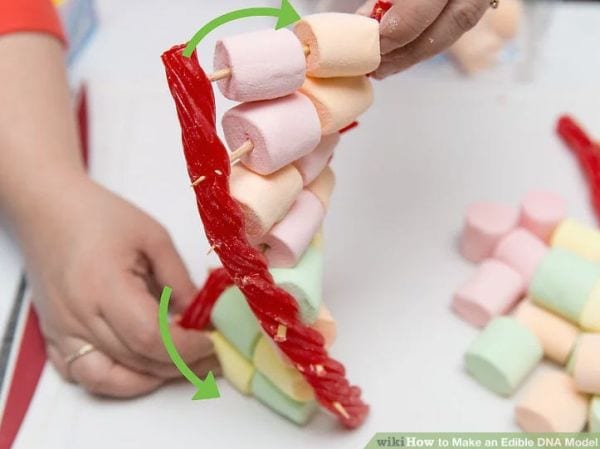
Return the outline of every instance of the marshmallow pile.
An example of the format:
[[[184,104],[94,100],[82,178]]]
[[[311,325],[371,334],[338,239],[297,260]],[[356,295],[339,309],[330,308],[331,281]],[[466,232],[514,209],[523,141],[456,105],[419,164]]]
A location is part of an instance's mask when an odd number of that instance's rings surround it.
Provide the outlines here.
[[[241,205],[249,241],[263,252],[276,283],[296,299],[302,321],[322,334],[328,347],[334,342],[337,325],[322,302],[323,252],[320,231],[335,183],[335,176],[329,165],[342,131],[355,123],[356,119],[369,108],[373,100],[372,86],[368,77],[380,64],[379,24],[376,20],[352,14],[328,13],[304,17],[295,27],[294,32],[285,29],[257,31],[224,39],[217,43],[213,77],[225,97],[242,103],[225,113],[222,123],[226,141],[233,155],[240,154],[239,163],[233,166],[230,178],[230,194]],[[226,379],[242,393],[254,396],[280,414],[298,424],[305,424],[317,409],[312,388],[263,331],[238,287],[231,287],[222,294],[212,311],[211,320],[215,328],[212,339]],[[274,338],[286,340],[285,329]]]
[[[581,432],[588,425],[591,432],[600,432],[600,231],[566,218],[566,204],[562,198],[550,192],[532,192],[523,199],[520,211],[504,204],[485,202],[473,204],[468,209],[460,245],[462,256],[480,265],[470,278],[459,287],[454,296],[452,308],[462,319],[483,330],[469,348],[465,357],[466,369],[482,386],[502,396],[511,396],[525,381],[544,357],[560,368],[544,371],[533,377],[515,410],[516,421],[523,430],[529,432]]]

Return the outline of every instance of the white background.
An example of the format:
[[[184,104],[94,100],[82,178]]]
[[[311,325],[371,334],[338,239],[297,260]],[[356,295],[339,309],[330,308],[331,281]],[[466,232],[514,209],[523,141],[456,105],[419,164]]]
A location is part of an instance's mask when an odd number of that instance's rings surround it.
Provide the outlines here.
[[[599,69],[600,9],[589,6],[557,6],[540,50],[523,83],[512,69],[499,75],[466,81],[442,63],[433,63],[376,85],[376,105],[361,121],[361,126],[344,138],[334,162],[339,183],[326,225],[326,301],[338,321],[339,337],[332,354],[346,364],[350,379],[361,386],[373,412],[363,428],[353,432],[342,431],[330,417],[322,414],[302,430],[277,417],[253,399],[245,399],[220,380],[221,399],[208,402],[191,402],[192,388],[184,383],[170,386],[146,398],[124,402],[93,398],[60,380],[48,366],[17,444],[16,449],[157,448],[184,446],[242,448],[363,447],[376,431],[514,431],[512,412],[515,399],[501,399],[482,389],[463,372],[462,355],[478,332],[454,317],[448,307],[453,290],[473,269],[456,254],[455,241],[466,205],[481,198],[516,203],[530,188],[552,188],[568,198],[571,216],[591,221],[585,185],[573,159],[553,134],[558,114],[569,110],[600,137]],[[139,0],[101,2],[102,28],[77,68],[76,76],[89,78],[92,91],[93,177],[153,214],[168,227],[197,281],[201,282],[210,263],[182,157],[178,125],[158,55],[170,45],[184,41],[208,18],[249,3],[229,0],[220,2]],[[250,20],[218,32],[215,36],[271,24],[271,20]],[[19,263],[2,251],[0,273],[15,271]],[[212,45],[202,44],[201,60],[209,67]],[[226,102],[219,101],[221,114]]]

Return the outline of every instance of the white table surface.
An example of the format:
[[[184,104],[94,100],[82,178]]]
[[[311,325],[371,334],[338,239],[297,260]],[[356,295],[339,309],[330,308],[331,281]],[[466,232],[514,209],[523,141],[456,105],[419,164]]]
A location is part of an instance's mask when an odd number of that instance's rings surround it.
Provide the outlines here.
[[[511,81],[467,80],[447,73],[436,80],[432,65],[376,85],[376,105],[361,121],[361,126],[345,138],[334,162],[339,182],[326,226],[326,301],[338,321],[339,337],[332,354],[346,364],[350,379],[363,387],[366,400],[372,405],[372,414],[364,426],[353,433],[340,430],[331,418],[320,414],[308,427],[300,429],[277,417],[254,400],[243,398],[221,380],[222,399],[206,402],[191,402],[192,388],[185,383],[169,386],[150,396],[132,401],[94,399],[73,386],[61,382],[52,368],[47,367],[15,449],[156,448],[195,444],[200,447],[287,448],[325,447],[360,448],[378,431],[513,431],[512,408],[516,399],[501,399],[482,389],[463,372],[462,354],[477,332],[448,311],[452,290],[474,269],[456,255],[455,240],[466,205],[479,198],[516,202],[530,188],[552,188],[569,199],[571,216],[592,222],[586,189],[574,160],[554,136],[554,124],[559,113],[569,110],[600,136],[599,77],[598,53],[600,8],[575,5],[557,7],[547,35],[534,82],[526,84]],[[210,16],[248,3],[234,0],[211,5],[196,1],[104,0],[101,6],[103,27],[78,66],[76,75],[91,78],[93,177],[150,212],[167,226],[196,280],[201,283],[210,260],[187,179],[176,118],[158,56],[162,49],[184,40]],[[249,29],[270,21],[257,20],[238,23]],[[0,265],[18,271],[0,251]],[[204,44],[207,56],[212,45]],[[226,103],[219,101],[221,113]]]

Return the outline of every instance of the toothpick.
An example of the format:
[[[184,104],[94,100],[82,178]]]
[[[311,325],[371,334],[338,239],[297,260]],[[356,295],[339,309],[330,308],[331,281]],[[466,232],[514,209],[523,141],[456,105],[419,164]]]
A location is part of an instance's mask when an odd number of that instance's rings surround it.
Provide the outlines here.
[[[212,82],[218,81],[224,79],[231,77],[232,73],[231,69],[230,68],[226,68],[217,71],[208,75],[209,80]]]
[[[213,82],[225,79],[230,77],[234,74],[231,68],[223,68],[212,73],[208,75],[208,79]],[[311,53],[310,47],[306,45],[303,48],[304,55],[307,56]]]
[[[350,416],[346,409],[344,408],[342,404],[338,402],[334,402],[333,405],[336,410],[346,419],[350,419]]]
[[[276,335],[275,334],[274,341],[279,342],[285,342],[287,339],[287,328],[284,324],[279,324]]]
[[[207,256],[213,253],[215,249],[214,245],[213,247],[212,245],[207,252],[206,256],[207,254]]]
[[[240,147],[233,152],[231,153],[230,158],[231,163],[233,164],[243,157],[245,155],[253,151],[254,149],[254,145],[252,141],[250,140],[246,140]]]
[[[193,187],[197,186],[198,185],[204,181],[206,180],[206,176],[200,176],[199,178],[194,181],[191,185]]]

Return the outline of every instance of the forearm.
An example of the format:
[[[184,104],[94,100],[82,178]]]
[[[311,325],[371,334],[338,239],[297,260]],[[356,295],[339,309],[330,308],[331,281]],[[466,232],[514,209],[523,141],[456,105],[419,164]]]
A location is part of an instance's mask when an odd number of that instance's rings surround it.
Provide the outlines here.
[[[23,237],[35,225],[38,209],[49,203],[63,189],[68,189],[71,181],[85,176],[68,87],[64,61],[64,51],[59,40],[47,35],[31,33],[0,36],[0,210],[19,237]]]

